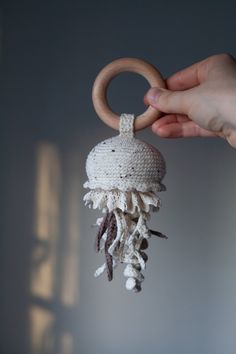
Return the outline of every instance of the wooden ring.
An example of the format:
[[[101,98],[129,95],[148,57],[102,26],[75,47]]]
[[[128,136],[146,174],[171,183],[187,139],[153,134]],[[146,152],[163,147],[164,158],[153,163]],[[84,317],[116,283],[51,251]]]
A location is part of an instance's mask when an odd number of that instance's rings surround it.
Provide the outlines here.
[[[109,126],[114,129],[119,130],[119,115],[113,112],[107,101],[107,90],[108,86],[113,78],[119,74],[123,72],[132,72],[137,73],[143,76],[149,83],[151,87],[155,87],[166,88],[165,83],[160,73],[155,67],[148,63],[140,59],[132,58],[122,58],[114,61],[109,64],[102,69],[98,75],[94,83],[92,93],[92,98],[95,110],[99,117]],[[149,106],[147,110],[140,115],[136,117],[134,125],[134,131],[140,130],[149,126],[158,118],[161,116],[161,112],[154,108]]]

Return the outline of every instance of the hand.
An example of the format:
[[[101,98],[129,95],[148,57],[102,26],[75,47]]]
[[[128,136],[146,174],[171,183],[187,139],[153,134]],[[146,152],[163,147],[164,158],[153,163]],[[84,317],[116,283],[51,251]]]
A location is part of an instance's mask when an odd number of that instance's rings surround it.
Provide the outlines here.
[[[236,148],[236,62],[234,58],[227,54],[222,54],[210,57],[176,73],[167,79],[166,83],[168,89],[151,88],[145,96],[144,100],[145,104],[150,105],[164,113],[165,114],[152,124],[152,131],[162,137],[170,138],[204,136],[206,137],[215,136],[219,136],[225,138],[232,146]]]

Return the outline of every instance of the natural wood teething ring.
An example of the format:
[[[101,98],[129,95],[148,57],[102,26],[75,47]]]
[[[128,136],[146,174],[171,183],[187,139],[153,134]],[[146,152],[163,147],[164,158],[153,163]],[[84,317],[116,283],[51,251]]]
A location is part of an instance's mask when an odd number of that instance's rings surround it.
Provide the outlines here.
[[[137,73],[141,75],[146,78],[149,83],[151,87],[158,87],[165,88],[165,83],[161,75],[157,69],[150,64],[140,59],[132,58],[122,58],[114,61],[109,64],[102,69],[98,75],[94,83],[92,93],[92,97],[95,110],[99,117],[109,126],[114,129],[119,130],[119,115],[114,113],[111,109],[107,101],[107,95],[106,95],[108,86],[113,78],[119,74],[123,72],[132,72]],[[136,116],[134,129],[135,131],[140,130],[149,126],[158,118],[160,117],[161,113],[155,109],[150,106],[142,115]]]

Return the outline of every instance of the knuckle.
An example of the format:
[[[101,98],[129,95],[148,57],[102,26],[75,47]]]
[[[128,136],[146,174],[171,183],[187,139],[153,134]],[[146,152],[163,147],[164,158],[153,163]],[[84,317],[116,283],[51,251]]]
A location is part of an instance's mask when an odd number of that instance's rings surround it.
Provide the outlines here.
[[[168,107],[168,109],[171,103],[171,99],[172,93],[168,91],[166,91],[160,96],[159,100],[159,104],[161,105],[165,105],[165,107]]]
[[[220,53],[222,54],[213,55],[215,56],[210,57],[211,61],[221,63],[231,63],[236,60],[234,58],[230,53]]]
[[[219,59],[223,62],[229,62],[230,60],[230,63],[233,59],[233,56],[229,53],[223,53],[219,55]]]
[[[178,92],[166,91],[160,96],[159,101],[159,106],[164,112],[169,113],[175,113],[186,114],[188,108],[191,101],[191,95],[182,92]]]

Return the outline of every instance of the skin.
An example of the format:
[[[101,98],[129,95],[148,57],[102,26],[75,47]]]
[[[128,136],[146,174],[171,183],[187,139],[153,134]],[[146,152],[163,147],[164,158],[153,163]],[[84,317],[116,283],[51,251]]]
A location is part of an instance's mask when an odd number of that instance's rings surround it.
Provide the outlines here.
[[[212,56],[180,71],[169,77],[166,81],[166,85],[167,89],[151,88],[144,97],[144,101],[146,105],[150,105],[164,113],[162,117],[152,124],[152,131],[161,137],[168,138],[193,137],[220,137],[226,139],[230,145],[236,148],[236,61],[231,55],[225,54],[221,54]]]

